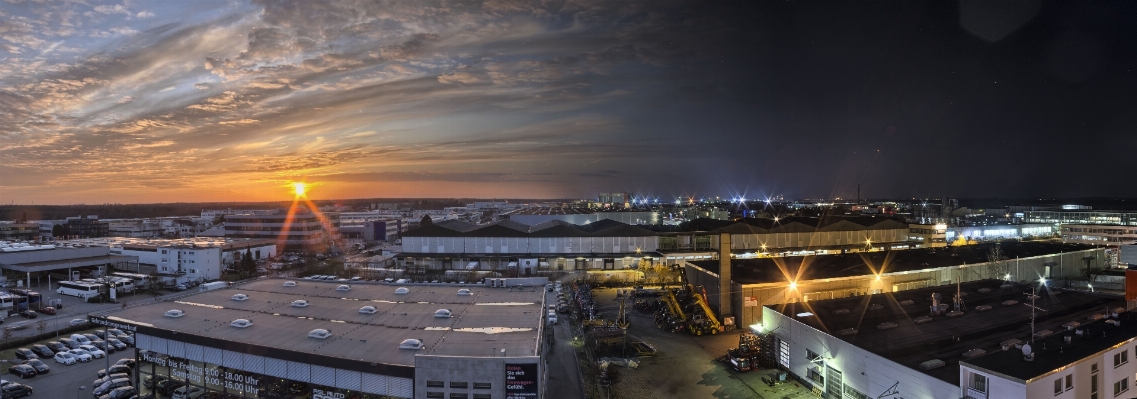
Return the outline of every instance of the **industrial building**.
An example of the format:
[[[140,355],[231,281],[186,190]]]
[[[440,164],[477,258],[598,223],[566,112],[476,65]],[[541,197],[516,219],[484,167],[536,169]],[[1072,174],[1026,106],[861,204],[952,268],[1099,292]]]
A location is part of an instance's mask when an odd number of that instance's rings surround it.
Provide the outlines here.
[[[871,295],[995,278],[1017,281],[1034,281],[1044,277],[1058,284],[1081,281],[1086,258],[1105,259],[1105,250],[1084,245],[1049,242],[1025,242],[1011,241],[951,247],[869,252],[816,256],[737,258],[726,260],[721,254],[717,260],[682,261],[688,280],[706,288],[709,303],[724,316],[733,316],[743,324],[758,323],[762,317],[762,306],[769,305]],[[992,261],[992,248],[997,245],[1002,260]]]
[[[206,390],[247,397],[382,398],[448,398],[485,399],[546,397],[544,350],[544,290],[542,286],[503,288],[445,285],[392,285],[305,280],[262,279],[248,284],[191,295],[172,302],[160,302],[90,315],[92,323],[136,332],[138,381],[172,378]]]
[[[1080,224],[1063,224],[1061,227],[1061,235],[1064,242],[1098,245],[1116,246],[1123,245],[1129,245],[1137,243],[1137,224],[1128,226],[1122,225]]]
[[[226,238],[252,238],[277,240],[281,251],[310,249],[319,246],[327,237],[326,227],[320,217],[305,210],[299,210],[291,213],[285,210],[277,210],[269,212],[261,211],[245,213],[224,215],[224,234]]]
[[[104,245],[89,245],[63,242],[57,243],[0,242],[0,269],[7,276],[30,283],[33,276],[37,278],[54,274],[70,279],[78,279],[77,277],[97,276],[112,269],[129,270],[137,270],[138,257],[111,253],[110,248]]]
[[[1079,210],[1066,209],[1062,210],[1033,210],[1025,212],[1025,222],[1030,223],[1044,223],[1056,225],[1063,224],[1098,225],[1114,225],[1137,226],[1137,211],[1086,210]]]
[[[105,239],[79,240],[75,241],[91,244],[105,245],[111,247],[111,253],[136,257],[138,261],[138,269],[129,271],[145,274],[156,273],[163,284],[175,284],[193,281],[199,282],[220,279],[222,271],[225,267],[238,261],[247,250],[255,261],[275,256],[277,252],[276,240],[264,239],[201,238],[169,239],[103,238]]]
[[[540,207],[531,207],[513,210],[502,214],[501,218],[531,226],[553,221],[560,221],[572,224],[583,225],[603,220],[610,220],[633,225],[658,225],[662,223],[660,212],[644,210],[597,210],[586,208]]]
[[[762,319],[751,328],[775,336],[778,365],[825,398],[877,398],[882,397],[943,399],[1114,398],[1131,396],[1137,363],[1128,361],[1137,333],[1137,326],[1122,297],[1053,288],[1038,281],[1009,284],[1001,280],[987,279],[935,287],[846,298],[762,306]]]
[[[0,241],[33,241],[40,239],[40,225],[37,223],[0,223]]]

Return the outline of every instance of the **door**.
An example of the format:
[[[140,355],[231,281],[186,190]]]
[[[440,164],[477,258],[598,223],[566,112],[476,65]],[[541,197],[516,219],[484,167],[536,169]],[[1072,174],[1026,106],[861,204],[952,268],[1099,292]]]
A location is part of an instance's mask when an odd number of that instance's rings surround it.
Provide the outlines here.
[[[842,397],[842,388],[843,384],[842,377],[842,373],[830,366],[825,367],[827,371],[826,380],[826,393],[828,398],[841,399]]]

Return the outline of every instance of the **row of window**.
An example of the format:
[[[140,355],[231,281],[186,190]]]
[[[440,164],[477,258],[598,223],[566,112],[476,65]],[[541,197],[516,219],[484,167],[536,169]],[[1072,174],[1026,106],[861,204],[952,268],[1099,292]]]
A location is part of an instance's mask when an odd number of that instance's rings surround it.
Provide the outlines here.
[[[425,385],[429,388],[445,388],[445,381],[438,381],[428,380]],[[469,385],[468,382],[464,382],[450,381],[450,388],[461,389],[468,389]],[[475,382],[473,385],[473,389],[492,389],[492,383],[482,382]]]
[[[492,395],[487,393],[483,394],[477,393],[473,394],[463,393],[449,393],[449,399],[492,399]],[[446,399],[447,397],[444,392],[435,392],[427,391],[426,394],[426,398],[431,399]]]

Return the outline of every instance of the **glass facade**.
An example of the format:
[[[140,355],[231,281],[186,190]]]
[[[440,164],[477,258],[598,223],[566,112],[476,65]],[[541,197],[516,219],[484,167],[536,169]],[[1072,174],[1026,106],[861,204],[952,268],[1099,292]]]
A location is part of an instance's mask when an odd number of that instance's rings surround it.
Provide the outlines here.
[[[292,399],[395,399],[391,396],[370,394],[251,373],[206,362],[200,362],[147,351],[139,350],[137,356],[140,387],[141,393],[152,393],[157,397],[171,397],[176,393],[187,392],[189,396],[211,399],[257,398]]]

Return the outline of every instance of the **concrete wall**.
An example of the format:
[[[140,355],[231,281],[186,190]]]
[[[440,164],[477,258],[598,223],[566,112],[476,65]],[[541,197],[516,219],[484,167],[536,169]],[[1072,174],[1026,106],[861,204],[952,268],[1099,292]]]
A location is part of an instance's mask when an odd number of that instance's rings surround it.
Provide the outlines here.
[[[957,399],[961,397],[958,387],[894,362],[789,318],[774,310],[763,307],[762,327],[788,344],[789,372],[812,384],[806,377],[810,368],[816,367],[822,374],[826,374],[829,367],[841,372],[842,382],[841,392],[845,391],[844,384],[874,399],[896,384],[901,396],[907,399]],[[822,356],[823,362],[817,363],[808,361],[807,349]],[[824,392],[826,387],[818,384],[813,384]],[[826,378],[827,385],[835,382]]]
[[[790,290],[787,282],[743,285],[741,291],[743,298],[753,298],[752,306],[744,306],[734,311],[741,317],[740,325],[753,324],[762,318],[762,305],[825,299],[839,298],[875,292],[892,292],[934,286],[953,284],[957,281],[967,282],[996,277],[991,262],[978,264],[946,267],[903,272],[882,274],[879,280],[873,275],[818,280],[798,281],[796,290]],[[1013,280],[1037,280],[1045,271],[1044,263],[1055,262],[1059,265],[1051,269],[1050,285],[1061,286],[1067,277],[1073,282],[1080,279],[1080,269],[1083,265],[1082,257],[1092,255],[1100,259],[1104,258],[1104,249],[1091,249],[1066,253],[1009,260],[1009,270]]]

